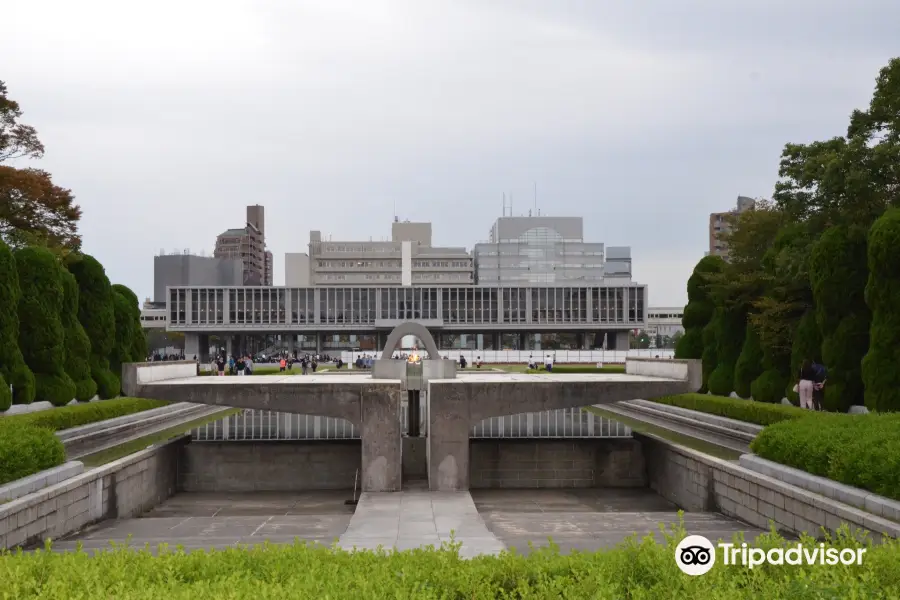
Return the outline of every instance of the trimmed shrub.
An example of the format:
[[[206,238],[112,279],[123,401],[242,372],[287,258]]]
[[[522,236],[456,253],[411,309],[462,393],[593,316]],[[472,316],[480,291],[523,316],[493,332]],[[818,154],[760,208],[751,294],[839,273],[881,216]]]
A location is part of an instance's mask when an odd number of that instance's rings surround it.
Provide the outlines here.
[[[735,367],[734,391],[742,398],[750,398],[752,394],[751,387],[753,382],[762,372],[762,363],[763,355],[759,337],[752,324],[748,322],[746,327],[743,347]]]
[[[763,426],[767,426],[774,423],[810,416],[811,413],[807,410],[796,407],[757,402],[727,397],[696,393],[698,394],[685,394],[656,398],[651,401],[720,416]]]
[[[767,369],[754,380],[751,385],[751,396],[755,401],[767,403],[780,403],[785,396],[785,388],[788,381],[788,376],[782,373],[777,369]]]
[[[717,312],[707,326],[703,328],[702,335],[703,346],[702,363],[702,385],[699,393],[705,393],[708,389],[708,380],[710,375],[716,367],[718,361],[717,356],[717,344],[718,332],[721,325],[721,315]]]
[[[719,320],[716,337],[716,352],[717,364],[714,370],[709,374],[708,388],[713,395],[728,396],[734,389],[735,368],[743,347],[746,327],[746,311],[740,307],[718,308]]]
[[[13,385],[13,403],[18,404],[30,404],[35,399],[35,384],[33,375],[26,363],[19,347],[19,328],[18,307],[21,294],[20,290],[18,274],[13,253],[4,242],[0,239],[0,308],[0,369],[0,374],[6,382],[6,386]]]
[[[751,449],[761,457],[900,501],[900,413],[856,415],[818,413],[787,423],[779,423],[765,428],[751,444]]]
[[[129,308],[128,301],[124,296],[113,289],[112,296],[115,325],[115,335],[111,351],[108,358],[110,369],[114,374],[121,374],[123,363],[129,362],[130,358],[133,337],[133,327],[132,318]]]
[[[0,417],[0,485],[34,474],[43,470],[58,466],[65,462],[65,452],[63,444],[51,430],[27,425],[12,427],[4,424],[9,417]],[[5,499],[0,498],[0,503]]]
[[[18,313],[20,317],[19,345],[26,362],[35,375],[36,399],[50,402],[55,406],[64,406],[75,398],[75,385],[65,370],[65,337],[60,315],[63,308],[63,290],[60,264],[54,254],[48,249],[39,247],[27,247],[14,252],[21,290]]]
[[[91,346],[90,364],[92,376],[97,386],[99,396],[104,399],[112,398],[118,395],[121,387],[119,376],[110,371],[109,360],[115,339],[115,322],[113,294],[109,281],[102,266],[97,260],[88,255],[79,255],[71,257],[67,265],[69,270],[75,276],[79,289],[79,320],[87,333]]]
[[[33,426],[58,431],[141,412],[165,406],[170,403],[164,401],[141,398],[122,397],[104,401],[72,405],[44,411],[0,417],[0,426]]]
[[[785,392],[786,397],[795,405],[799,405],[799,395],[793,391],[793,386],[798,383],[799,373],[803,361],[807,359],[817,362],[821,362],[821,337],[816,320],[814,310],[809,310],[800,320],[795,332],[791,355],[791,371],[788,377]]]
[[[63,309],[61,315],[65,336],[66,357],[65,370],[75,383],[75,398],[81,402],[87,402],[97,394],[97,386],[91,375],[90,360],[91,345],[88,337],[78,318],[78,286],[74,277],[67,269],[60,269],[63,292]]]
[[[140,304],[136,295],[131,289],[124,285],[120,284],[112,284],[113,291],[124,297],[127,303],[131,317],[131,343],[129,349],[127,362],[142,362],[146,360],[148,353],[146,336],[141,321],[141,313]]]
[[[692,274],[687,283],[688,303],[685,307],[682,324],[685,330],[685,334],[676,345],[675,357],[683,359],[701,359],[704,351],[702,334],[703,330],[714,316],[715,308],[707,290],[708,279],[709,275],[720,272],[725,262],[718,256],[707,256],[700,260],[695,267]]]
[[[897,573],[900,560],[900,543],[891,539],[877,545],[858,541],[847,530],[826,539],[829,548],[866,551],[861,565],[837,566],[816,562],[801,566],[762,566],[752,569],[726,565],[720,550],[715,566],[705,575],[695,577],[682,573],[673,559],[677,546],[688,534],[680,517],[679,522],[640,538],[634,534],[615,546],[594,552],[563,553],[554,545],[524,553],[509,552],[465,558],[458,543],[446,543],[437,548],[406,550],[354,551],[297,541],[291,544],[263,544],[189,553],[179,548],[136,549],[120,544],[101,552],[83,550],[64,552],[42,551],[0,555],[0,577],[7,598],[142,600],[153,599],[189,600],[318,598],[401,599],[606,599],[801,600],[815,598],[837,598],[882,600],[900,597]],[[748,541],[768,555],[774,549],[797,548],[797,540],[788,541],[772,531]],[[803,535],[799,541],[807,550],[818,549],[817,540]],[[738,549],[745,540],[738,533],[730,540]]]
[[[862,362],[862,372],[865,385],[865,404],[871,411],[900,411],[900,321],[900,209],[894,208],[889,210],[875,222],[869,233],[868,244],[868,261],[869,275],[866,290],[866,300],[872,315],[870,331],[870,347]]]
[[[864,391],[862,381],[861,362],[868,348],[870,316],[864,297],[867,273],[867,244],[864,230],[855,227],[835,226],[826,230],[814,245],[810,257],[810,281],[815,301],[816,321],[822,336],[822,360],[828,371],[828,382],[825,387],[824,402],[825,408],[831,411],[846,412],[851,405],[863,403]]]
[[[9,387],[4,378],[2,374],[0,374],[0,412],[3,412],[9,409],[12,404],[12,396]]]

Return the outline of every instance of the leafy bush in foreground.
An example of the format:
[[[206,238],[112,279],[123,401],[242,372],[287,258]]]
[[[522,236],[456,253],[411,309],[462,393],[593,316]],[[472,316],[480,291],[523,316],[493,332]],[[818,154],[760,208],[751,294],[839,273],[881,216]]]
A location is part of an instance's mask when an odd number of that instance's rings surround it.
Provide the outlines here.
[[[854,415],[817,413],[807,418],[773,425],[764,429],[751,444],[751,449],[761,457],[878,494],[900,500],[900,413]]]
[[[690,393],[651,399],[652,401],[682,408],[706,413],[765,426],[784,421],[815,415],[808,410],[797,407],[766,403],[720,396]]]
[[[62,464],[65,460],[65,452],[63,444],[52,431],[43,428],[24,425],[20,427],[0,427],[0,485]],[[1,422],[9,417],[0,418]],[[5,499],[0,498],[0,503]]]
[[[0,555],[0,577],[6,597],[19,599],[66,600],[73,598],[114,598],[118,600],[159,600],[342,598],[488,599],[503,598],[556,599],[639,599],[767,600],[817,598],[852,598],[883,599],[900,597],[900,580],[897,576],[900,546],[896,541],[868,547],[861,566],[765,566],[752,569],[724,565],[721,557],[709,573],[695,578],[681,573],[674,560],[675,545],[686,535],[683,527],[673,527],[662,544],[650,537],[628,539],[614,549],[563,555],[553,548],[536,551],[526,557],[511,553],[462,559],[455,545],[436,550],[416,550],[393,553],[351,552],[300,543],[191,553],[162,548],[159,556],[120,548],[100,554],[40,552]],[[756,545],[764,549],[784,546],[784,540],[773,533],[761,535]],[[835,547],[859,548],[861,544],[844,532],[828,542]],[[816,542],[805,537],[802,541],[809,548]]]
[[[38,412],[6,416],[0,416],[0,429],[22,426],[35,426],[57,431],[136,413],[164,406],[169,402],[142,398],[122,397],[110,400],[67,406]]]

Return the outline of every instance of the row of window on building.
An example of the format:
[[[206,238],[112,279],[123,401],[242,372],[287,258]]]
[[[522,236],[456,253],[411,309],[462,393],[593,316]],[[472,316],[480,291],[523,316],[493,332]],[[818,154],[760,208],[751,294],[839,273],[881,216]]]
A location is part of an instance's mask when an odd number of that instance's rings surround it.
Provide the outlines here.
[[[170,288],[169,314],[170,326],[189,325],[374,325],[376,319],[395,320],[441,320],[448,324],[622,324],[639,325],[644,322],[646,288],[642,286],[619,287],[507,288],[480,287],[408,288],[239,288]]]

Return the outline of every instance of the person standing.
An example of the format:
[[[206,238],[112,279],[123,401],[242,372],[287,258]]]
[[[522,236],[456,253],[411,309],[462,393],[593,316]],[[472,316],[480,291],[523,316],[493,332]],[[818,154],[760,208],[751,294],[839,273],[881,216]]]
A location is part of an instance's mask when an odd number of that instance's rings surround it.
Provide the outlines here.
[[[807,359],[803,361],[800,369],[798,387],[797,391],[800,399],[800,407],[813,410],[814,409],[813,396],[815,385],[816,372],[812,365],[811,361]]]
[[[824,388],[827,378],[827,371],[824,365],[814,362],[813,361],[812,366],[815,373],[813,396],[813,401],[814,409],[818,411],[824,411]]]

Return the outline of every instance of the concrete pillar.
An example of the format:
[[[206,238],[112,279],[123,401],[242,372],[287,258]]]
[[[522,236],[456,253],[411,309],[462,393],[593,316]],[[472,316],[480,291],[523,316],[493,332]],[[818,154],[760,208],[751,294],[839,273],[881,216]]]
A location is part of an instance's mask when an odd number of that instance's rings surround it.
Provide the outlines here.
[[[519,333],[518,335],[519,337],[518,350],[526,350],[527,338],[527,334],[523,333]]]
[[[477,334],[476,337],[476,349],[479,350],[483,350],[484,348],[484,334]]]
[[[296,335],[294,334],[289,334],[286,336],[287,340],[287,350],[289,355],[293,356],[295,351],[295,347]]]
[[[375,388],[360,396],[362,459],[361,487],[363,492],[387,492],[400,491],[402,483],[402,436],[400,416],[400,390],[379,390]]]
[[[185,348],[184,352],[186,360],[192,360],[195,355],[200,359],[202,346],[201,333],[186,332],[185,335]]]
[[[469,489],[469,460],[470,402],[468,394],[459,392],[452,385],[429,385],[426,396],[428,425],[427,434],[427,458],[429,489],[433,491],[465,491]]]
[[[613,336],[614,342],[614,349],[618,351],[626,351],[630,349],[630,332],[627,330],[623,331],[616,331]]]
[[[502,350],[502,333],[496,332],[491,334],[492,338],[492,350],[497,351]]]
[[[323,334],[319,333],[315,333],[316,343],[316,349],[315,354],[323,354]]]
[[[234,352],[233,336],[229,335],[226,338],[225,347],[225,351],[227,356],[233,356]]]

